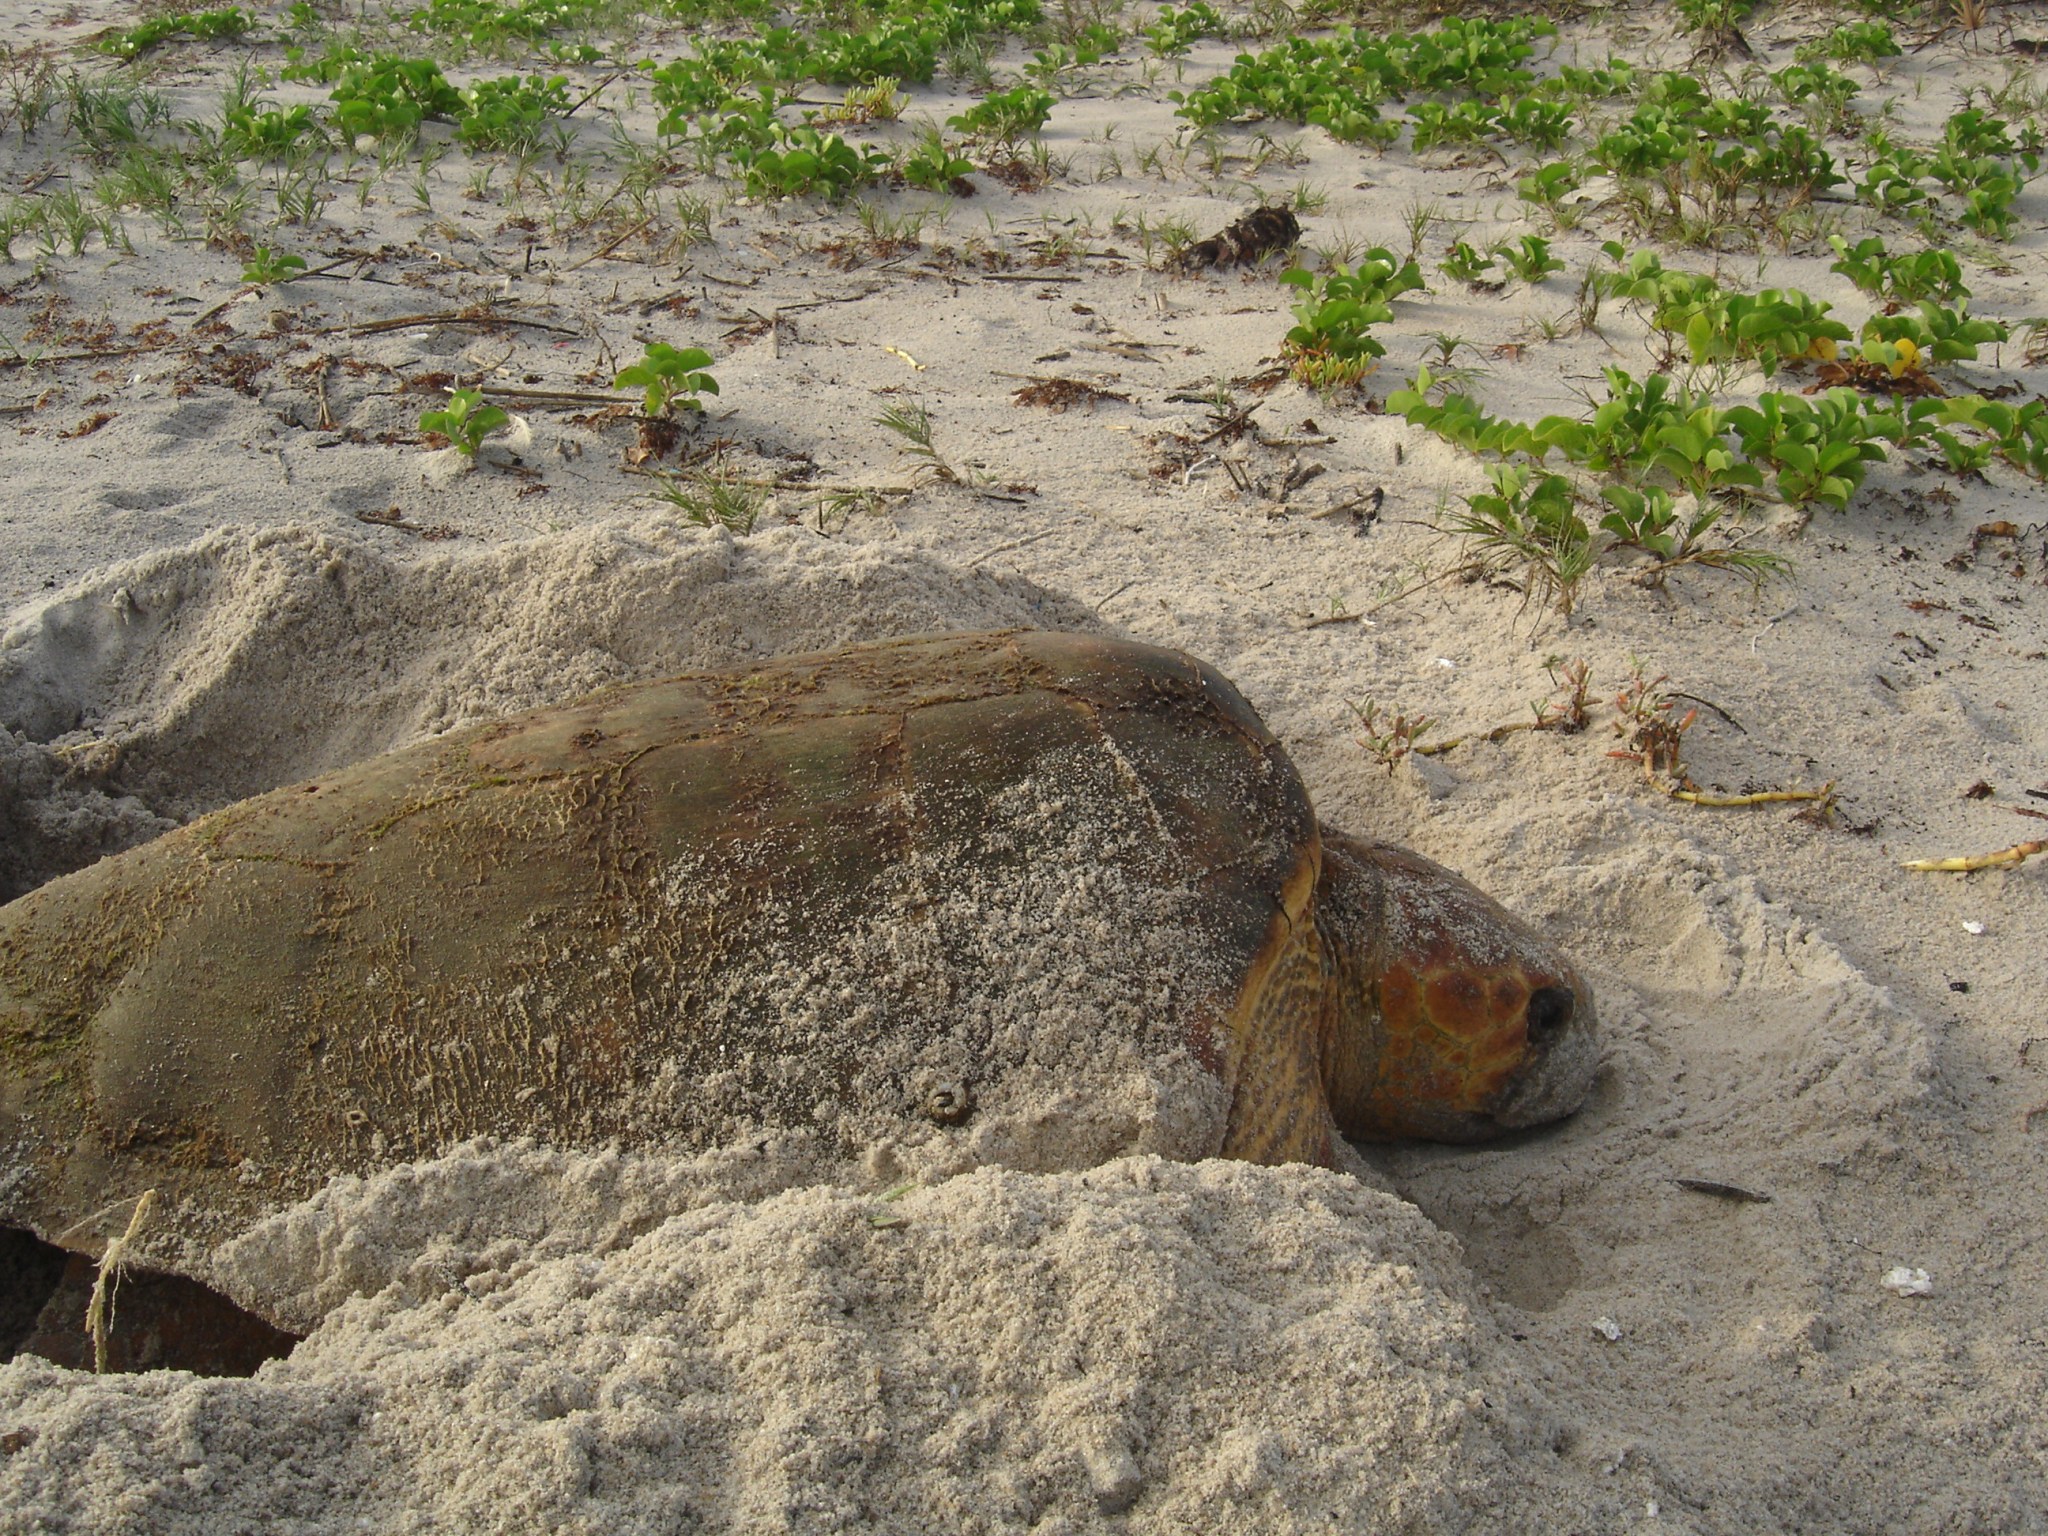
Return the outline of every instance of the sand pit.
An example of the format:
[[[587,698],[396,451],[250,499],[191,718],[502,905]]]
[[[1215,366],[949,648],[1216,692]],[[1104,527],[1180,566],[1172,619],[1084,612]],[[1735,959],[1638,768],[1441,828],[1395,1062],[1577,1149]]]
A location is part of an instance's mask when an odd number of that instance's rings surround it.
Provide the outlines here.
[[[1764,585],[1690,564],[1643,584],[1644,557],[1611,550],[1562,613],[1521,566],[1481,571],[1445,524],[1486,486],[1486,463],[1381,407],[1445,351],[1497,416],[1580,413],[1610,367],[1691,377],[1686,357],[1617,300],[1583,329],[1578,281],[1610,238],[1741,291],[1799,288],[1856,326],[1882,306],[1835,268],[1827,233],[1919,242],[1843,185],[1787,217],[1642,230],[1622,178],[1587,173],[1562,222],[1517,195],[1517,178],[1558,155],[1502,142],[1374,151],[1269,117],[1192,136],[1168,99],[1280,40],[1276,33],[1154,60],[1144,41],[1058,78],[1043,167],[974,149],[976,198],[879,182],[852,199],[774,198],[677,150],[646,207],[610,128],[652,145],[659,110],[585,62],[564,159],[450,152],[427,168],[337,146],[313,223],[288,222],[273,165],[237,236],[210,248],[196,183],[170,231],[56,104],[33,126],[0,96],[0,166],[23,198],[71,179],[127,236],[18,233],[0,277],[0,399],[10,464],[0,554],[0,898],[238,799],[472,722],[633,679],[894,635],[1010,625],[1099,630],[1190,650],[1232,678],[1288,748],[1328,824],[1405,843],[1460,870],[1577,955],[1599,995],[1607,1055],[1590,1104],[1569,1123],[1483,1147],[1363,1146],[1343,1173],[1122,1159],[1093,1170],[812,1183],[803,1147],[766,1141],[685,1157],[486,1141],[325,1190],[229,1244],[220,1266],[292,1295],[306,1342],[250,1379],[86,1375],[26,1356],[0,1366],[0,1525],[46,1531],[1264,1531],[2015,1532],[2048,1527],[2048,1284],[2041,1279],[2048,1054],[2038,1000],[2048,858],[1954,876],[1900,865],[2035,839],[2048,804],[2043,492],[2009,461],[1960,470],[1929,442],[1875,464],[1847,509],[1749,505],[1713,532],[1792,563]],[[1210,235],[1263,199],[1298,202],[1306,269],[1417,241],[1428,285],[1373,328],[1388,354],[1360,389],[1317,393],[1287,374],[1284,263],[1177,274],[1161,224]],[[1965,88],[2001,88],[2015,19],[1848,72],[1858,109],[1930,153]],[[1980,315],[2023,320],[2043,279],[2042,192],[2020,192],[2009,239],[1968,228],[1931,177],[1924,182]],[[263,6],[248,42],[174,40],[126,71],[166,99],[165,135],[215,112],[236,58],[326,42]],[[1739,90],[1741,54],[1698,63],[1675,11],[1654,7],[1571,24],[1533,68],[1628,60]],[[650,340],[710,348],[721,390],[659,455],[608,386]],[[1644,686],[1671,700],[1689,781],[1709,797],[1832,785],[1835,799],[1718,807],[1672,796],[1630,759]],[[1929,374],[1947,394],[2035,400],[2044,370],[2021,329]],[[1448,245],[1536,234],[1568,265],[1534,282],[1471,285],[1440,270]],[[4,23],[11,76],[139,13],[99,1]],[[475,464],[421,437],[419,415],[473,384],[513,415]],[[515,65],[395,22],[364,47],[437,56],[461,86]],[[1773,72],[1842,18],[1760,13],[1741,40]],[[1821,383],[1819,358],[1695,377],[1730,402]],[[624,60],[685,56],[690,29],[652,14],[592,34]],[[983,94],[944,72],[908,108],[941,124]],[[330,269],[285,283],[240,280],[258,244]],[[694,506],[745,504],[753,528],[696,526],[647,470]],[[1582,103],[1579,156],[1639,102]],[[1584,730],[1517,729],[1567,705],[1582,661]],[[1872,152],[1840,122],[1819,134],[1863,181]],[[274,102],[327,108],[328,85],[277,81]],[[929,455],[879,416],[924,407]],[[1389,746],[1393,718],[1423,721],[1428,755]],[[909,150],[908,122],[839,131]],[[1042,43],[996,48],[1006,88]],[[51,78],[116,66],[62,51]]]

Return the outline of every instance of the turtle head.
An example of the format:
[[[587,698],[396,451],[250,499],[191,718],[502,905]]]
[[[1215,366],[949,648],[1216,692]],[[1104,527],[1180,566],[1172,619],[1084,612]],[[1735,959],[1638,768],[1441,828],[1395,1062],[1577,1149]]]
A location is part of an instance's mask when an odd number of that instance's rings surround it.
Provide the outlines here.
[[[1325,831],[1317,918],[1338,984],[1321,1061],[1336,1125],[1348,1138],[1369,1141],[1410,1137],[1468,1143],[1565,1117],[1580,1107],[1598,1064],[1597,1020],[1591,994],[1569,961],[1555,947],[1457,875],[1413,853]]]

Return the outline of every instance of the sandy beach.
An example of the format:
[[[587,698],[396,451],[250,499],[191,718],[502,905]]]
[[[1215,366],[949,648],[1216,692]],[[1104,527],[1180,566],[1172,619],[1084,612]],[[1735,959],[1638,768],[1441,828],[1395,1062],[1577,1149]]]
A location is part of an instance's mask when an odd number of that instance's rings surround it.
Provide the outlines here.
[[[1594,152],[1663,70],[1802,121],[1771,75],[1860,11],[1762,10],[1710,47],[1676,7],[1590,12],[1531,42],[1535,79],[1629,62],[1634,92],[1578,97],[1561,147],[1484,137],[1414,148],[1414,96],[1382,102],[1387,148],[1246,111],[1200,131],[1175,109],[1245,55],[1388,17],[1223,8],[1234,34],[1151,46],[1149,5],[1050,20],[985,42],[988,84],[962,64],[834,133],[900,155],[931,125],[971,168],[930,190],[886,173],[842,195],[776,195],[663,123],[652,67],[755,29],[737,14],[571,5],[559,26],[485,46],[411,7],[252,6],[239,36],[168,35],[125,63],[103,50],[160,6],[20,3],[0,19],[0,463],[0,901],[233,803],[448,731],[630,681],[911,634],[1018,627],[1090,631],[1184,649],[1231,679],[1287,749],[1325,825],[1406,845],[1460,872],[1574,955],[1600,1000],[1601,1072],[1576,1117],[1483,1146],[1357,1145],[1337,1170],[1124,1156],[1092,1168],[979,1167],[903,1189],[851,1166],[825,1181],[772,1139],[703,1151],[471,1140],[281,1207],[211,1259],[227,1290],[287,1298],[302,1344],[248,1378],[72,1372],[26,1354],[0,1366],[0,1525],[31,1532],[1266,1532],[2015,1533],[2048,1529],[2047,854],[1951,873],[1902,867],[2038,842],[2048,805],[2048,497],[2022,464],[1924,438],[1874,457],[1845,505],[1734,493],[1695,547],[1777,557],[1768,571],[1674,562],[1602,537],[1567,609],[1538,567],[1457,531],[1495,463],[1388,407],[1423,368],[1505,420],[1588,416],[1618,368],[1740,406],[1767,392],[2039,402],[2048,192],[2020,189],[2000,231],[1936,184],[1904,215],[1857,195],[1885,141],[1931,152],[1970,106],[2039,135],[2035,11],[2009,6],[1967,31],[1944,8],[1889,18],[1903,54],[1835,62],[1857,93],[1816,135],[1846,168],[1841,185],[1737,200],[1725,219],[1650,217]],[[434,116],[404,140],[327,128],[320,154],[192,169],[231,91],[328,122],[333,83],[279,74],[334,44],[437,61],[456,90],[515,73],[561,74],[573,110],[519,150],[475,145]],[[1699,360],[1624,294],[1592,299],[1610,240],[1735,293],[1798,290],[1856,334],[1794,355]],[[1976,315],[2010,328],[1964,355],[1854,353],[1885,301],[1857,286],[1827,239],[1876,233],[1891,251],[1952,250]],[[1357,269],[1379,247],[1423,276],[1370,331],[1386,352],[1357,383],[1311,388],[1287,338],[1309,293],[1279,275]],[[651,425],[617,377],[655,344],[706,350],[718,392]],[[1176,257],[1260,205],[1294,211],[1297,249],[1209,268]],[[1048,86],[1046,122],[1003,147],[946,123],[1024,81]],[[507,413],[471,456],[420,426],[457,389]],[[1557,270],[1460,280],[1444,261],[1533,236]],[[183,146],[178,191],[153,202],[133,144]],[[780,110],[858,116],[847,88],[805,80]],[[1546,205],[1518,194],[1524,176],[1569,158],[1578,186]],[[1551,458],[1597,529],[1604,471]],[[1100,59],[1074,62],[1081,19],[1119,34]]]

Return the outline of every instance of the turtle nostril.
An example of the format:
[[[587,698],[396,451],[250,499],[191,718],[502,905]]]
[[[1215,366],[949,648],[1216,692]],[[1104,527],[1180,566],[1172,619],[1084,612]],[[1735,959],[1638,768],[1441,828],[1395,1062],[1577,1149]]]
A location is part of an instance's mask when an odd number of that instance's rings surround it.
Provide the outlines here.
[[[1563,1032],[1571,1022],[1575,1001],[1574,994],[1566,987],[1546,986],[1538,989],[1531,995],[1527,1009],[1526,1024],[1527,1037],[1532,1044],[1546,1044]]]

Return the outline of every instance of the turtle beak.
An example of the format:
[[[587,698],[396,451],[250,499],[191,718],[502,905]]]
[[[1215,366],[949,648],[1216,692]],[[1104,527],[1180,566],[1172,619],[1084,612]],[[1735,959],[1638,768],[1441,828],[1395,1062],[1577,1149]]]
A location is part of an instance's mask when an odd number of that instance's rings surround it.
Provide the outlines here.
[[[1339,994],[1324,1060],[1333,1113],[1343,1133],[1358,1140],[1417,1138],[1455,1142],[1478,1141],[1567,1117],[1584,1101],[1599,1063],[1597,1016],[1589,989],[1557,948],[1452,872],[1405,850],[1324,833],[1324,881],[1317,908],[1338,963]]]

